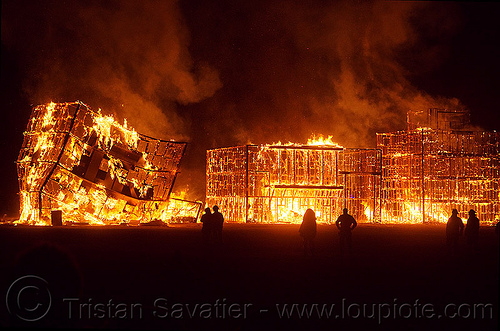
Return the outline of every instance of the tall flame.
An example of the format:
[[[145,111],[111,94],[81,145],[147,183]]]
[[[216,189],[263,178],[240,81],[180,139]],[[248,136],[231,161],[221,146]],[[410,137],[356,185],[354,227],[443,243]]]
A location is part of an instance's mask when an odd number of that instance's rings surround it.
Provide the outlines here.
[[[312,146],[331,146],[341,148],[344,147],[340,145],[333,141],[333,136],[330,135],[325,138],[323,135],[319,135],[317,138],[314,134],[312,137],[308,139],[307,145]]]

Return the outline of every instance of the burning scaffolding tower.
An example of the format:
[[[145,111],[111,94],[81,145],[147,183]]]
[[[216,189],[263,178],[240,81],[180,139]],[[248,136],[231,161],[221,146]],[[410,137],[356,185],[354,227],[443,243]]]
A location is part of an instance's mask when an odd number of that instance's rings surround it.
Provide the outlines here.
[[[138,133],[125,123],[121,125],[110,116],[104,116],[80,102],[52,104],[36,106],[32,112],[17,163],[20,189],[21,211],[20,223],[49,226],[53,222],[100,224],[108,224],[149,222],[154,220],[173,221],[182,209],[182,217],[196,218],[200,208],[200,203],[168,199],[187,143],[155,139]]]
[[[251,145],[207,150],[207,205],[217,204],[225,213],[227,219],[239,222],[288,222],[297,223],[302,221],[302,217],[307,207],[315,210],[319,222],[331,223],[335,221],[344,206],[359,220],[372,221],[380,218],[381,152],[374,149],[349,149],[336,145],[318,145],[276,144],[274,145]]]
[[[377,134],[377,145],[382,151],[383,166],[382,195],[382,221],[403,223],[438,222],[446,222],[453,208],[457,209],[462,217],[466,217],[468,209],[475,209],[479,219],[484,222],[493,222],[500,215],[500,136],[498,132],[486,132],[471,128],[469,122],[469,111],[463,111],[436,109],[430,109],[423,111],[409,111],[407,118],[408,126],[406,131]]]
[[[457,209],[462,217],[466,217],[469,210],[474,209],[482,222],[491,223],[500,217],[500,136],[497,131],[487,132],[471,128],[468,111],[430,109],[423,111],[410,111],[407,116],[408,128],[403,131],[377,134],[377,149],[352,149],[330,144],[320,145],[251,145],[210,150],[207,153],[207,205],[219,204],[230,220],[253,222],[299,222],[306,209],[313,208],[318,215],[318,220],[326,223],[333,222],[344,206],[360,221],[399,223],[446,222],[453,209]]]

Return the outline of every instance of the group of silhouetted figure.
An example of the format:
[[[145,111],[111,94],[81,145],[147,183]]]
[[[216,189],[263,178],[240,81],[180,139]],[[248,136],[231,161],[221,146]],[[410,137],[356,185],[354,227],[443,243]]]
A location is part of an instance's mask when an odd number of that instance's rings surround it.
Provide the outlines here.
[[[477,252],[478,248],[478,242],[480,222],[476,215],[475,211],[471,209],[469,212],[469,216],[465,227],[462,220],[458,215],[457,209],[452,209],[452,215],[447,222],[446,229],[446,242],[449,255],[453,256],[457,255],[458,249],[459,238],[464,232],[468,248],[471,253]],[[348,208],[343,208],[343,214],[339,216],[335,223],[339,231],[340,253],[343,257],[346,253],[350,255],[352,252],[352,230],[358,225],[353,216],[348,214]],[[303,221],[300,227],[299,232],[304,241],[304,255],[314,255],[314,239],[316,235],[317,228],[315,212],[311,209],[307,209],[303,217]],[[496,223],[496,231],[498,235],[499,223]]]
[[[222,243],[222,235],[224,219],[223,215],[219,211],[218,206],[214,205],[213,208],[213,214],[209,207],[205,208],[205,212],[202,216],[200,221],[203,223],[202,229],[202,233],[204,240],[205,244],[218,243]]]
[[[352,254],[352,230],[357,226],[357,222],[352,215],[348,214],[348,209],[344,207],[343,212],[338,218],[335,223],[339,231],[340,254],[344,257],[344,254]],[[299,229],[299,232],[303,239],[304,243],[304,255],[314,255],[314,240],[317,230],[316,217],[315,212],[311,209],[307,209],[303,217],[303,221]]]
[[[465,227],[462,220],[459,216],[458,218],[458,213],[457,209],[452,209],[452,215],[449,219],[446,226],[446,239],[448,254],[455,257],[458,253],[459,238],[464,232],[467,244],[470,252],[477,252],[478,246],[479,224],[479,220],[476,215],[475,211],[471,209],[469,212],[469,217]]]
[[[457,255],[459,240],[460,236],[465,232],[466,241],[471,252],[477,252],[478,244],[479,226],[480,222],[474,210],[469,210],[469,217],[465,227],[462,220],[458,215],[457,209],[453,209],[452,214],[447,223],[446,228],[446,243],[449,255],[453,256]],[[201,218],[202,225],[202,234],[204,238],[204,242],[208,244],[215,243],[222,243],[222,234],[224,219],[223,215],[219,211],[218,206],[213,205],[213,214],[210,208],[206,208],[204,213]],[[352,215],[348,214],[348,209],[344,208],[342,213],[334,223],[339,231],[339,246],[341,255],[352,254],[352,230],[357,227],[357,222]],[[303,220],[299,229],[299,233],[303,240],[304,255],[314,255],[314,239],[317,233],[316,213],[309,207],[303,216]],[[496,223],[496,231],[498,235],[499,223]]]

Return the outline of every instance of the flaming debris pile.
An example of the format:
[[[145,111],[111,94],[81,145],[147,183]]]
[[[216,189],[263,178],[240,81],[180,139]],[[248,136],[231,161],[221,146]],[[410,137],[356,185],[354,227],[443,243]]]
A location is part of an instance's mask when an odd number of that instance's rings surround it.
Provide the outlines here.
[[[64,223],[113,224],[125,223],[134,224],[161,221],[166,222],[185,217],[196,218],[201,204],[168,198],[179,168],[179,163],[186,147],[186,143],[154,139],[138,133],[127,125],[127,121],[122,126],[110,116],[104,116],[100,112],[95,112],[81,102],[72,103],[52,103],[35,107],[31,116],[17,163],[20,189],[21,210],[20,223],[36,225],[51,225],[51,211],[61,211]]]
[[[469,112],[437,109],[430,109],[423,111],[408,111],[408,127],[406,131],[377,134],[377,145],[383,152],[382,219],[398,223],[437,222],[446,222],[453,208],[457,209],[464,217],[470,209],[476,210],[479,219],[484,222],[492,222],[500,215],[500,136],[498,132],[486,132],[471,128],[469,124]]]
[[[486,132],[471,128],[469,124],[469,112],[430,109],[425,111],[408,111],[408,127],[406,131],[377,134],[377,149],[356,149],[344,148],[334,143],[330,139],[309,141],[307,145],[287,144],[264,145],[258,146],[253,145],[209,150],[207,154],[207,204],[219,204],[231,220],[243,222],[301,222],[301,218],[307,208],[315,209],[319,222],[332,223],[345,205],[359,221],[394,223],[446,222],[454,207],[465,217],[470,209],[475,209],[480,220],[489,224],[500,216],[500,135],[496,132]]]
[[[309,141],[307,145],[290,144],[253,145],[216,149],[207,151],[207,201],[209,205],[218,204],[230,220],[242,222],[301,222],[303,214],[308,207],[314,209],[320,222],[334,222],[345,204],[358,219],[369,220],[378,219],[380,210],[381,160],[381,152],[373,149],[352,149],[344,148],[328,140],[318,139]]]

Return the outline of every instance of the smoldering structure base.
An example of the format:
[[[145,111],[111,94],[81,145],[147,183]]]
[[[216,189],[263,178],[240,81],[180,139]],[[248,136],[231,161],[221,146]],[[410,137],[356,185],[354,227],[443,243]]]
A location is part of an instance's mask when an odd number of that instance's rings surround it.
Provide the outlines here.
[[[362,222],[401,223],[446,222],[453,208],[459,209],[461,217],[467,218],[467,210],[475,209],[481,222],[491,223],[500,217],[500,136],[498,132],[486,132],[470,127],[469,112],[439,109],[408,112],[408,128],[403,131],[377,134],[377,149],[353,149],[331,144],[297,144],[251,145],[208,150],[207,155],[207,204],[218,204],[231,220],[239,222],[263,222],[267,223],[286,222],[299,223],[306,209],[311,208],[316,211],[319,222],[332,223],[342,212],[342,208],[347,207],[356,219]]]
[[[81,223],[92,224],[134,224],[154,222],[172,222],[186,220],[196,220],[202,203],[192,202],[170,198],[170,194],[179,169],[179,165],[187,143],[155,139],[139,133],[128,127],[126,121],[122,126],[110,116],[104,116],[80,102],[72,103],[52,103],[35,107],[32,112],[17,163],[20,189],[21,211],[20,222],[25,224],[40,225],[49,225],[53,222],[71,224]]]

